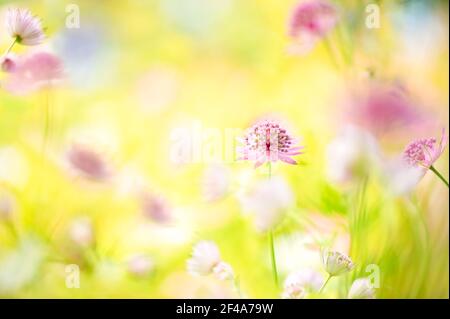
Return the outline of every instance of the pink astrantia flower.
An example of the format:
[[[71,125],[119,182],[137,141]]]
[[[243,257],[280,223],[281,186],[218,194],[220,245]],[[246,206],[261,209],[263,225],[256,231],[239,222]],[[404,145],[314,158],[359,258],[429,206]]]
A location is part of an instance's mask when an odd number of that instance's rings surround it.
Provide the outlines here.
[[[326,35],[334,27],[338,20],[338,16],[336,8],[328,2],[323,0],[311,0],[309,1],[302,1],[293,9],[289,23],[289,36],[294,39],[296,45],[291,48],[299,53],[303,53],[310,50],[318,40]]]
[[[6,28],[9,34],[12,38],[16,39],[16,42],[23,45],[32,46],[42,43],[45,37],[41,23],[40,19],[34,16],[30,11],[26,9],[15,8],[13,9],[9,9],[6,20]]]
[[[279,160],[291,164],[297,164],[297,162],[290,157],[297,155],[302,154],[300,150],[304,147],[299,147],[293,146],[298,142],[287,131],[276,122],[268,120],[262,120],[248,129],[244,137],[241,139],[243,146],[238,148],[238,153],[240,153],[240,159],[245,160],[255,160],[255,168],[267,162],[275,162]]]
[[[412,142],[405,148],[404,153],[404,160],[409,164],[413,166],[422,167],[427,169],[431,167],[438,158],[440,157],[448,143],[448,137],[445,129],[443,129],[441,139],[438,144],[436,138],[429,138],[419,139]]]
[[[27,94],[40,89],[43,88],[52,86],[60,82],[64,78],[63,65],[60,59],[51,53],[43,52],[37,52],[21,58],[17,60],[12,72],[11,73],[5,84],[5,88],[12,93],[17,94]]]
[[[144,215],[154,221],[158,223],[163,224],[167,223],[171,221],[171,210],[169,205],[167,201],[163,197],[146,192],[141,195],[141,205]]]

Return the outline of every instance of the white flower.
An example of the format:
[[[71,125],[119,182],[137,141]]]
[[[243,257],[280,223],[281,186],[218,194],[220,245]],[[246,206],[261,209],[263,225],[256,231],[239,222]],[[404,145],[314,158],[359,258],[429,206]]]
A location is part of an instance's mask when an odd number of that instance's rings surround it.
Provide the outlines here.
[[[241,204],[244,211],[248,211],[253,213],[256,226],[259,230],[264,231],[273,227],[281,218],[283,214],[294,202],[294,196],[291,189],[284,179],[280,177],[275,177],[259,181],[248,194],[245,194],[240,197]]]
[[[140,255],[135,255],[130,258],[128,262],[128,271],[133,275],[139,277],[143,277],[147,275],[153,270],[154,266],[154,264],[152,260],[149,256],[138,254]]]
[[[203,196],[206,201],[215,201],[220,199],[225,196],[228,191],[230,182],[229,177],[230,173],[227,167],[219,164],[215,164],[208,167],[204,172],[202,183],[202,190]]]
[[[6,28],[8,32],[11,37],[16,39],[17,43],[24,45],[33,46],[42,43],[45,37],[41,23],[40,19],[34,16],[29,10],[25,9],[13,8],[15,9],[9,9],[6,20]]]
[[[223,280],[223,281],[227,280],[231,280],[234,279],[234,273],[232,267],[228,263],[221,261],[213,268],[213,273],[219,280]]]
[[[190,274],[195,275],[208,275],[213,273],[214,268],[221,261],[219,249],[215,243],[211,241],[201,241],[195,245],[193,249],[192,256],[187,262],[187,269]]]
[[[371,281],[367,278],[359,278],[354,281],[349,291],[348,296],[349,299],[375,299],[375,290],[372,286]]]
[[[326,271],[327,271],[330,276],[338,276],[345,273],[350,271],[353,269],[354,265],[351,259],[347,256],[339,252],[333,251],[323,251],[322,254],[322,262]]]
[[[375,138],[368,132],[355,126],[347,125],[341,132],[328,146],[326,152],[326,157],[327,165],[326,169],[328,177],[332,182],[342,183],[361,176],[366,175],[368,171],[373,169],[380,161],[379,148]]]
[[[87,218],[82,218],[75,219],[70,226],[69,235],[72,241],[78,245],[84,247],[88,246],[93,243],[94,238],[93,233],[93,229],[91,221]]]
[[[397,195],[402,195],[410,193],[414,189],[421,179],[426,172],[425,170],[420,167],[411,166],[407,163],[401,159],[387,161],[383,166],[382,171],[382,177],[383,181],[387,188],[392,194]]]
[[[306,268],[306,269],[289,274],[284,283],[284,289],[282,297],[288,299],[300,299],[305,297],[308,292],[315,292],[319,290],[323,283],[323,278],[321,274],[316,271],[312,269]]]

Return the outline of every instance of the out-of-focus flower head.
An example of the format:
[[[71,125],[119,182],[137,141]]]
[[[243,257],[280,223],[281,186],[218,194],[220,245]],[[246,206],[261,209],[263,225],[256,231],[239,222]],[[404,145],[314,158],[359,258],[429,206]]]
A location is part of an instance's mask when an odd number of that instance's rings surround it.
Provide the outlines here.
[[[40,19],[33,15],[28,9],[14,8],[9,8],[6,19],[6,29],[10,36],[15,39],[17,43],[24,45],[30,46],[34,46],[42,43],[45,37]]]
[[[22,189],[27,185],[29,176],[30,169],[30,165],[25,154],[21,150],[14,146],[8,145],[0,148],[0,183],[5,183],[15,188]]]
[[[328,177],[331,181],[341,183],[359,177],[366,175],[369,170],[371,170],[379,164],[380,160],[379,148],[376,139],[368,132],[362,129],[352,125],[346,125],[340,133],[328,146],[326,152],[326,169]]]
[[[208,275],[212,273],[214,268],[221,260],[219,249],[215,243],[211,241],[201,241],[195,245],[193,249],[191,258],[187,262],[187,269],[190,274],[195,275]]]
[[[214,265],[213,272],[214,276],[220,280],[232,280],[234,277],[234,272],[230,264],[222,261],[215,266]]]
[[[298,164],[292,157],[303,153],[300,150],[304,147],[294,146],[298,142],[287,131],[286,129],[276,122],[271,120],[261,120],[247,130],[245,135],[240,139],[243,145],[238,148],[239,159],[255,161],[255,168],[267,162],[275,162],[279,160],[291,164]]]
[[[2,57],[0,62],[2,71],[7,73],[11,73],[15,71],[17,67],[17,58],[14,54],[10,53],[3,57]]]
[[[440,140],[438,144],[436,138],[429,138],[419,139],[412,142],[405,148],[403,155],[406,162],[412,166],[421,167],[427,169],[431,167],[434,163],[443,153],[448,143],[448,136],[444,128]]]
[[[15,209],[15,202],[12,196],[6,193],[4,194],[0,193],[0,221],[5,220],[10,220],[12,216]]]
[[[192,256],[187,262],[187,269],[190,274],[198,276],[199,275],[204,276],[212,274],[220,280],[230,280],[234,279],[234,273],[232,267],[227,263],[222,261],[220,255],[219,249],[215,243],[211,241],[201,241],[195,245],[193,249]]]
[[[69,238],[77,245],[81,247],[86,247],[91,245],[94,241],[94,231],[92,223],[90,219],[86,217],[79,217],[71,222],[69,229]]]
[[[138,254],[129,258],[128,263],[128,270],[131,275],[138,277],[144,277],[150,274],[154,268],[154,263],[152,259],[148,256],[143,254]]]
[[[108,164],[104,158],[95,150],[85,145],[77,144],[72,144],[67,154],[67,159],[72,169],[81,175],[88,179],[95,181],[104,181],[111,177],[112,173],[110,168]]]
[[[330,276],[338,276],[348,272],[353,269],[354,265],[351,259],[347,256],[339,252],[335,251],[330,251],[325,249],[322,253],[322,263],[325,269]]]
[[[386,134],[401,129],[416,127],[425,123],[425,119],[406,90],[400,84],[390,84],[374,82],[369,82],[363,89],[350,98],[347,115],[350,122],[365,128],[373,134],[378,135]]]
[[[397,196],[407,194],[413,190],[421,179],[425,173],[425,169],[421,167],[412,166],[406,162],[403,158],[395,158],[397,159],[388,160],[383,164],[381,178],[388,191]]]
[[[12,93],[21,95],[30,93],[43,88],[51,87],[61,82],[64,78],[64,69],[61,60],[56,56],[47,52],[36,52],[22,57],[17,60],[8,77],[5,81],[5,89]]]
[[[230,178],[230,173],[228,168],[223,165],[219,164],[213,164],[205,169],[203,176],[202,185],[202,193],[205,200],[210,202],[218,200],[224,197],[229,190]]]
[[[318,292],[323,283],[323,276],[315,270],[309,268],[305,268],[304,270],[294,272],[288,275],[284,283],[284,289],[282,297],[288,299],[301,299],[305,297],[308,292]]]
[[[271,178],[258,181],[248,193],[240,194],[239,198],[244,212],[252,212],[256,226],[261,231],[265,231],[275,226],[281,219],[285,211],[293,205],[294,201],[294,196],[291,189],[284,179],[278,176],[276,176]]]
[[[149,192],[144,192],[141,196],[141,205],[144,215],[148,218],[158,223],[162,224],[167,223],[171,221],[171,209],[167,201],[161,196],[153,194]]]
[[[371,283],[369,279],[367,278],[360,278],[355,280],[352,284],[348,294],[348,298],[351,299],[375,299],[376,297],[375,289],[373,288]]]
[[[289,36],[295,41],[290,49],[294,53],[305,53],[311,49],[312,49],[316,42],[327,35],[335,26],[338,20],[338,13],[336,8],[330,3],[324,0],[310,0],[306,1],[302,1],[296,5],[292,12],[289,22]]]

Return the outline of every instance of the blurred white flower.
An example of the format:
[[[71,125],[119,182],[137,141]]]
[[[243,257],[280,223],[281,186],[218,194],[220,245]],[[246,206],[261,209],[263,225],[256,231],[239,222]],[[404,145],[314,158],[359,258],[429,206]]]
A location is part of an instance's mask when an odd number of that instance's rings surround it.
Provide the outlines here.
[[[82,247],[86,247],[92,244],[94,240],[94,233],[92,224],[89,218],[85,217],[80,217],[80,218],[73,220],[69,228],[69,236],[72,241],[76,244]]]
[[[353,269],[354,265],[351,259],[347,256],[339,252],[326,250],[322,252],[322,262],[325,269],[330,276],[338,276],[350,271]]]
[[[380,154],[378,144],[375,138],[368,132],[362,129],[352,125],[347,125],[333,141],[328,146],[326,152],[326,171],[329,179],[333,182],[342,183],[365,175],[371,170],[379,165],[380,161]]]
[[[229,170],[226,166],[219,164],[213,164],[206,168],[203,175],[202,184],[202,190],[203,198],[207,201],[215,201],[220,199],[224,197],[229,190],[230,182],[230,174]]]
[[[367,278],[359,278],[354,281],[349,291],[348,296],[349,299],[375,299],[376,295],[375,290],[372,286],[371,281]]]
[[[394,160],[386,161],[382,168],[382,180],[390,192],[395,195],[404,195],[410,193],[414,189],[421,179],[426,172],[423,168],[419,167],[412,166],[407,163],[401,159],[396,159]]]
[[[34,46],[42,43],[45,37],[40,19],[32,14],[28,9],[14,8],[8,10],[6,21],[6,29],[10,36],[15,39],[17,43],[28,46]]]
[[[284,290],[281,297],[288,299],[300,299],[305,297],[308,292],[316,292],[320,289],[323,284],[324,280],[322,275],[316,271],[309,268],[307,268],[302,270],[294,272],[288,275],[284,283]]]
[[[294,204],[294,196],[292,190],[283,178],[277,176],[270,179],[265,179],[258,182],[253,187],[248,193],[239,195],[239,198],[244,212],[247,211],[253,213],[256,226],[259,230],[264,231],[272,228],[282,217],[284,212]]]
[[[133,256],[128,260],[128,271],[133,275],[137,277],[144,277],[148,275],[154,268],[154,262],[149,256],[141,254],[138,254]]]
[[[232,267],[228,263],[221,261],[213,268],[213,274],[220,280],[232,280],[234,277],[234,273]]]
[[[187,269],[190,274],[195,275],[208,275],[212,273],[215,266],[221,261],[219,249],[215,243],[211,241],[201,241],[195,245],[193,249],[192,256],[187,262]]]

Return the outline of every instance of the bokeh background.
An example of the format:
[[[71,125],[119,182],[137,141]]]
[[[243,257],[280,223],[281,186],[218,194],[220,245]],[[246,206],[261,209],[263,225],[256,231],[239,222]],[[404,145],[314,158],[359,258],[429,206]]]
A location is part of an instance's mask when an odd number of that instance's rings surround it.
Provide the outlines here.
[[[210,276],[196,277],[186,272],[186,262],[196,241],[215,240],[223,258],[234,268],[245,296],[257,298],[280,298],[280,291],[273,286],[266,235],[255,227],[251,216],[245,213],[239,198],[248,186],[266,174],[264,167],[256,169],[246,161],[227,161],[214,165],[202,161],[175,163],[171,158],[172,130],[193,125],[224,131],[229,128],[244,129],[258,119],[268,115],[283,119],[305,147],[305,154],[298,157],[299,165],[274,164],[271,173],[286,180],[295,199],[275,233],[280,277],[307,265],[321,270],[320,247],[325,243],[349,255],[357,265],[353,271],[330,282],[325,297],[344,298],[353,279],[363,275],[367,264],[379,265],[381,277],[377,298],[448,298],[449,266],[448,189],[430,172],[407,195],[391,193],[375,167],[371,167],[363,202],[356,182],[336,183],[328,178],[327,146],[349,122],[349,101],[374,86],[400,91],[420,114],[420,122],[375,127],[372,131],[386,159],[400,155],[408,141],[421,137],[440,137],[442,128],[448,127],[449,96],[448,91],[448,1],[380,1],[381,28],[369,29],[365,24],[367,1],[332,1],[340,10],[340,22],[327,41],[319,41],[307,54],[297,55],[289,53],[288,20],[296,0],[177,0],[87,1],[41,0],[37,1],[0,1],[2,21],[7,7],[27,7],[42,19],[48,38],[39,49],[51,51],[63,61],[65,82],[27,95],[16,95],[0,87],[0,252],[0,297],[26,298],[194,298],[237,297],[231,286]],[[67,152],[80,143],[96,150],[109,176],[99,181],[80,176],[67,161]],[[80,14],[80,28],[66,28],[68,4],[77,4]],[[68,288],[66,284],[72,263],[80,267],[80,288]],[[448,150],[434,165],[448,178]],[[352,213],[357,205],[364,205],[364,218],[352,223]],[[3,27],[0,33],[0,47],[5,51],[11,41]],[[133,262],[133,256],[146,256],[137,267]],[[14,51],[18,54],[31,49],[17,46]],[[372,129],[367,122],[362,127]]]

